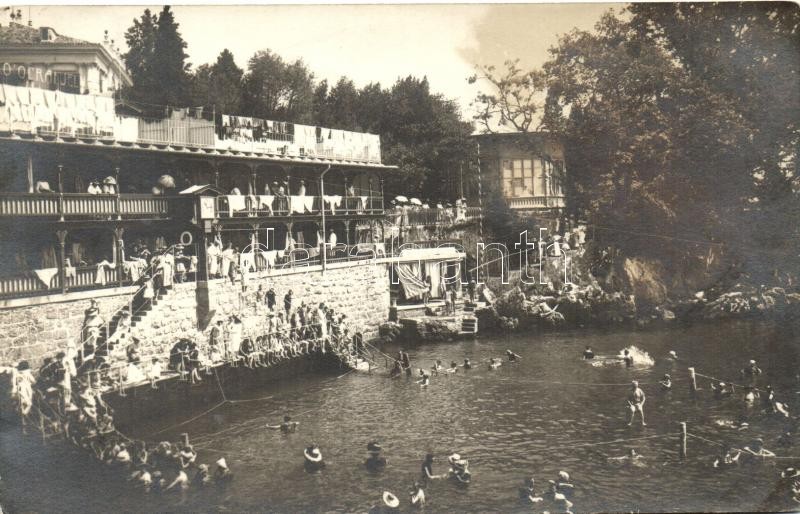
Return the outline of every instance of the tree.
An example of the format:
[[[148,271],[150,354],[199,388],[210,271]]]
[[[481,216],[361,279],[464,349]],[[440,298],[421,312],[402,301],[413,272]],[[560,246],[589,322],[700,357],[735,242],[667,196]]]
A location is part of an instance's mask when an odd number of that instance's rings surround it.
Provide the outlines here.
[[[250,59],[248,65],[248,72],[245,78],[245,107],[251,115],[262,118],[283,121],[291,121],[299,123],[310,123],[313,115],[314,83],[314,75],[300,59],[292,63],[287,63],[278,55],[269,50],[256,52]]]
[[[198,68],[192,78],[192,104],[197,105],[203,105],[209,110],[214,110],[219,113],[232,114],[240,114],[243,98],[243,79],[244,71],[236,65],[233,55],[229,50],[224,49],[217,58],[216,62],[212,65],[203,65]]]
[[[127,96],[133,100],[162,105],[185,106],[188,102],[189,69],[190,65],[185,62],[188,56],[185,52],[186,44],[178,30],[179,25],[175,20],[169,6],[165,6],[157,18],[147,8],[139,20],[135,20],[125,35],[129,50],[123,57],[133,79],[133,87],[127,91]]]
[[[498,124],[501,129],[511,127],[518,132],[528,132],[537,120],[546,88],[544,74],[541,70],[524,71],[518,67],[519,59],[506,61],[503,73],[499,74],[495,66],[479,66],[479,72],[468,79],[469,84],[480,80],[488,82],[492,88],[490,93],[479,92],[472,105],[477,111],[473,118],[487,132],[492,132]]]
[[[330,91],[327,101],[331,125],[346,130],[359,130],[359,124],[357,121],[357,105],[359,101],[359,97],[358,92],[352,80],[342,76]]]

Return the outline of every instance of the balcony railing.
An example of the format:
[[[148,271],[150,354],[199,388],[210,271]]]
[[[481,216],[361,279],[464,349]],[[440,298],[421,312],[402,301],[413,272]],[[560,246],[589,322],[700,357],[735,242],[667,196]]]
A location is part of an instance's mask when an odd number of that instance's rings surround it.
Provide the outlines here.
[[[430,208],[426,209],[420,208],[409,209],[399,208],[389,214],[393,216],[395,220],[400,220],[399,224],[430,226],[437,225],[448,226],[473,221],[479,219],[481,211],[479,207],[469,207],[465,208]]]
[[[106,219],[110,218],[157,219],[168,218],[176,202],[185,202],[186,198],[136,194],[108,195],[98,195],[75,193],[56,194],[50,193],[0,193],[0,217],[32,217],[56,219]]]
[[[221,218],[252,217],[268,217],[314,215],[321,215],[322,202],[320,196],[298,196],[294,195],[286,196],[262,195],[223,195],[216,198],[216,217]],[[327,216],[336,215],[383,214],[383,197],[375,196],[337,197],[335,201],[332,197],[326,196],[325,207]]]
[[[564,198],[563,196],[541,196],[537,197],[506,198],[508,204],[511,209],[532,209],[555,208],[561,208],[565,207]]]
[[[0,277],[0,298],[13,298],[52,294],[60,294],[62,289],[57,270],[54,268],[50,270],[38,270],[39,274],[33,271],[13,276]],[[108,267],[85,266],[66,269],[66,289],[72,291],[95,289],[107,287],[116,287],[120,285],[128,285],[132,282],[127,278],[121,276],[119,270]],[[46,286],[43,280],[47,280]]]

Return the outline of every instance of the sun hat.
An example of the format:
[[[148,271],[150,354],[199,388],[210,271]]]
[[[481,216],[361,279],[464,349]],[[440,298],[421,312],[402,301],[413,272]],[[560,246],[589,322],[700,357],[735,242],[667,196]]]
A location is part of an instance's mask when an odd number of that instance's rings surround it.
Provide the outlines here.
[[[800,470],[798,470],[792,467],[788,467],[781,473],[781,477],[785,479],[794,478],[800,476]]]
[[[382,497],[384,504],[388,507],[394,509],[399,507],[400,502],[398,498],[393,494],[387,491],[384,491]]]
[[[559,472],[558,475],[559,480],[564,481],[568,481],[571,479],[570,478],[569,474],[565,471],[563,471],[563,470]]]
[[[306,459],[310,462],[314,463],[318,463],[322,461],[322,455],[318,447],[314,446],[309,453],[309,448],[304,449],[304,455]]]
[[[375,441],[371,441],[373,442],[368,443],[367,448],[368,452],[374,452],[376,453],[381,451],[382,449],[381,445],[377,442]]]
[[[220,468],[224,469],[228,469],[227,463],[225,458],[223,457],[216,461],[216,465]]]

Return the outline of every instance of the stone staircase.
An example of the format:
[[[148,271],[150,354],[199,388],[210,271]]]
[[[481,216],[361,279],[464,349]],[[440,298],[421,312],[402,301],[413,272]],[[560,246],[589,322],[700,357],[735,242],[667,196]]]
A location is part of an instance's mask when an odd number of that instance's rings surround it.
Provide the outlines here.
[[[473,335],[478,333],[478,321],[474,314],[477,304],[464,300],[462,308],[461,328],[460,333],[462,335]]]

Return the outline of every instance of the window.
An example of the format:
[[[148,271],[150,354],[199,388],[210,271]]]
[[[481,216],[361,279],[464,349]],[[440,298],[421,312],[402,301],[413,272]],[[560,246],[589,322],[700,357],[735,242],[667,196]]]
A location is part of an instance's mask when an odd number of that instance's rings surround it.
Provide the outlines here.
[[[534,195],[533,168],[532,170],[533,161],[529,159],[511,159],[502,161],[502,176],[503,194],[507,197],[528,197]]]

